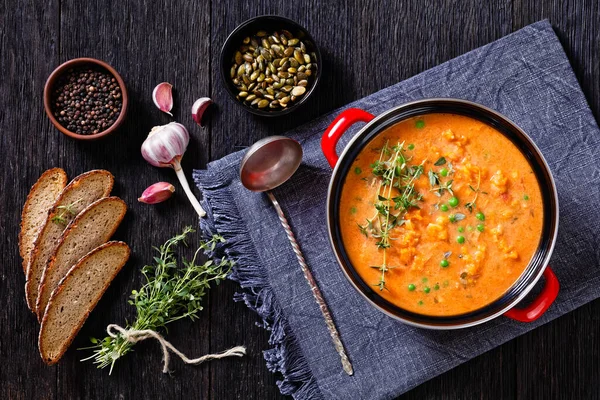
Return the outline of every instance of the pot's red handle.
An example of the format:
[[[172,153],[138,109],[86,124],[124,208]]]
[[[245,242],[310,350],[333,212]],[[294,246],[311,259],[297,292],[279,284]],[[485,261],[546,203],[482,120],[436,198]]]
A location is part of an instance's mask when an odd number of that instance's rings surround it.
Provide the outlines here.
[[[348,128],[355,123],[360,122],[369,122],[375,118],[373,115],[363,110],[355,108],[351,108],[344,111],[329,125],[322,138],[321,143],[321,147],[324,155],[332,168],[335,166],[339,158],[336,151],[336,144]]]
[[[555,300],[558,294],[560,286],[556,276],[549,266],[547,267],[543,274],[545,281],[544,287],[538,296],[530,305],[523,309],[518,309],[514,308],[506,312],[504,315],[512,319],[522,322],[532,322],[538,319],[545,313]]]

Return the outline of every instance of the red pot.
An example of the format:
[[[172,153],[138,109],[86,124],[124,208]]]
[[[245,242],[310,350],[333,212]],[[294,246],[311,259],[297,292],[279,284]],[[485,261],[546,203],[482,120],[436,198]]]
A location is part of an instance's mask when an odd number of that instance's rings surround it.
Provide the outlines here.
[[[558,230],[559,211],[556,187],[550,170],[539,149],[525,132],[503,115],[479,104],[458,99],[426,99],[405,104],[387,111],[377,117],[360,109],[352,108],[341,113],[331,124],[323,135],[321,143],[323,153],[333,169],[328,191],[327,206],[327,219],[330,243],[343,272],[355,289],[369,301],[374,307],[392,317],[411,325],[432,329],[455,329],[478,325],[502,315],[521,322],[531,322],[541,317],[556,299],[559,291],[559,283],[554,273],[547,265],[553,251]],[[407,118],[430,113],[447,113],[465,115],[479,120],[493,127],[511,140],[527,158],[539,182],[543,200],[543,215],[544,219],[540,243],[528,266],[518,279],[501,298],[475,311],[453,316],[429,316],[405,310],[384,299],[368,283],[364,282],[350,262],[345,250],[339,227],[340,214],[338,205],[344,180],[360,151],[377,135],[389,127]],[[351,140],[339,156],[336,151],[336,144],[348,128],[359,121],[367,123]],[[534,287],[542,275],[546,279],[543,289],[526,308],[514,308]]]

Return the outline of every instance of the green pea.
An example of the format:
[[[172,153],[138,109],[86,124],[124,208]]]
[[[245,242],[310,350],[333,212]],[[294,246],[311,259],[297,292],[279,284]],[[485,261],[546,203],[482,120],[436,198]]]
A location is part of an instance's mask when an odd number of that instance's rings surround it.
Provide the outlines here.
[[[444,260],[440,261],[440,266],[444,268],[448,267],[450,263],[449,262],[447,259],[442,259]]]
[[[529,197],[526,193],[523,197],[524,200],[527,201],[529,200]]]
[[[423,283],[425,283],[429,280],[428,279],[427,277],[423,277],[422,280]]]
[[[422,304],[423,306],[424,302],[422,300],[417,303],[417,304],[421,306]]]
[[[454,207],[458,206],[459,202],[458,198],[454,196],[448,200],[448,204],[453,207]]]
[[[440,288],[439,284],[437,284],[434,286],[434,290],[439,290]]]
[[[457,222],[456,221],[456,216],[454,214],[450,214],[448,218],[451,223]]]
[[[354,174],[360,175],[362,173],[362,169],[359,167],[355,167],[354,172],[356,173]]]
[[[421,129],[425,127],[425,122],[422,120],[418,120],[415,122],[415,126],[417,129]]]
[[[408,147],[409,150],[414,150],[415,146],[414,144],[409,144]]]
[[[459,244],[463,244],[465,241],[465,240],[464,236],[458,236],[457,239],[456,239]]]
[[[483,232],[484,230],[484,224],[479,224],[477,225],[477,229],[479,232]]]
[[[464,227],[460,226],[459,228],[458,226],[458,232],[463,233],[464,231]]]
[[[447,212],[448,210],[448,206],[444,204],[440,205],[440,210],[444,212]]]
[[[423,290],[425,294],[426,292],[426,294],[430,292],[430,288],[429,287],[425,287]]]
[[[447,168],[442,168],[440,171],[440,175],[444,177],[447,177],[448,173],[449,172]]]
[[[417,287],[413,284],[409,284],[408,286],[408,290],[410,291],[414,291],[416,288]]]
[[[485,220],[485,216],[482,212],[478,212],[476,215],[476,218],[481,221],[484,221]]]

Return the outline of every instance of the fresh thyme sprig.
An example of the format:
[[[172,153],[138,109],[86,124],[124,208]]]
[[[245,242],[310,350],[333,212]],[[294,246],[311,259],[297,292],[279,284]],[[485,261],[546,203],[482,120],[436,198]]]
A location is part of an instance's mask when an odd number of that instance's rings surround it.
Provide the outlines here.
[[[482,169],[478,168],[478,177],[477,186],[475,189],[472,185],[468,185],[470,189],[475,192],[475,196],[473,200],[465,204],[465,208],[467,208],[471,214],[473,210],[476,206],[476,201],[480,192],[481,174],[481,170]]]
[[[130,330],[154,330],[167,329],[166,325],[183,318],[197,319],[199,311],[203,309],[201,302],[212,282],[217,284],[227,276],[234,263],[226,259],[209,260],[201,265],[196,264],[196,259],[200,251],[213,252],[218,244],[225,241],[221,236],[214,235],[210,241],[200,244],[191,261],[183,261],[184,268],[178,268],[174,252],[174,248],[181,243],[185,243],[186,236],[195,231],[190,227],[186,227],[182,233],[170,239],[161,246],[155,249],[159,254],[152,265],[146,265],[141,270],[147,282],[138,290],[133,290],[129,304],[136,306],[137,315],[133,324],[126,326]],[[120,335],[116,337],[106,336],[103,340],[91,339],[94,346],[85,349],[93,349],[93,355],[81,361],[93,359],[94,363],[100,368],[110,367],[110,374],[117,360],[131,351],[134,345]]]
[[[66,205],[58,206],[57,208],[61,212],[51,218],[51,221],[59,224],[66,225],[67,221],[66,217],[68,216],[72,217],[76,215],[76,210],[75,212],[74,206],[78,203],[82,201],[82,198],[72,203]]]
[[[382,250],[383,261],[381,265],[372,266],[372,268],[378,269],[381,273],[379,281],[376,285],[381,290],[386,289],[385,282],[385,275],[393,266],[387,265],[387,249],[391,247],[391,241],[395,239],[390,236],[391,230],[406,223],[402,216],[411,208],[419,208],[418,202],[423,198],[414,188],[415,180],[420,177],[424,169],[423,164],[410,166],[406,164],[412,159],[405,157],[403,143],[398,143],[390,148],[387,141],[381,151],[379,159],[371,165],[373,175],[379,178],[379,185],[374,205],[376,212],[374,217],[367,219],[365,225],[358,224],[360,232],[368,238],[369,235],[377,240],[375,244]]]

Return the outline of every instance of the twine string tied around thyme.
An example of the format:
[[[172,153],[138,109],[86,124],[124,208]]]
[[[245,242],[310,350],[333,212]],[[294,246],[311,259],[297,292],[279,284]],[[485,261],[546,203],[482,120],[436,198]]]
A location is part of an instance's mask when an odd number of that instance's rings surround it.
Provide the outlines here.
[[[170,359],[170,352],[176,354],[184,363],[188,364],[197,365],[209,360],[218,359],[234,356],[241,357],[246,354],[246,348],[243,346],[236,346],[220,353],[210,354],[202,356],[198,358],[190,359],[176,348],[161,335],[157,332],[152,330],[140,330],[126,329],[116,324],[111,324],[107,326],[107,334],[115,339],[120,335],[127,341],[131,343],[136,343],[144,340],[153,338],[159,342],[161,346],[163,354],[163,373],[167,373],[171,370],[169,369]]]

